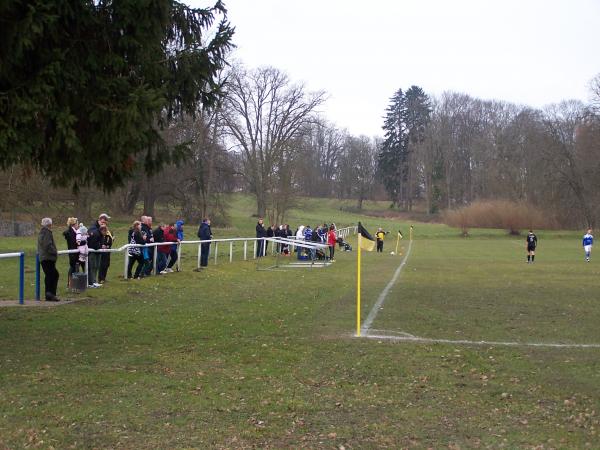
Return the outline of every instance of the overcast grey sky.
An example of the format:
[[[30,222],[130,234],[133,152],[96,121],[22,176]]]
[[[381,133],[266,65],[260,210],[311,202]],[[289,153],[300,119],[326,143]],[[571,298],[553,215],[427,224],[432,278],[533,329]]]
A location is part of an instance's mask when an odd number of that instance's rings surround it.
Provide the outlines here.
[[[416,83],[429,94],[438,95],[447,90],[463,92],[479,98],[504,100],[536,107],[573,98],[586,101],[589,96],[588,83],[600,70],[600,0],[413,0],[409,1],[301,0],[224,0],[232,23],[236,28],[234,57],[249,67],[270,65],[285,71],[293,81],[304,82],[309,90],[326,90],[330,97],[321,110],[327,119],[354,134],[381,135],[382,118],[389,99],[398,88],[406,89]],[[208,4],[203,0],[188,0],[191,5]]]

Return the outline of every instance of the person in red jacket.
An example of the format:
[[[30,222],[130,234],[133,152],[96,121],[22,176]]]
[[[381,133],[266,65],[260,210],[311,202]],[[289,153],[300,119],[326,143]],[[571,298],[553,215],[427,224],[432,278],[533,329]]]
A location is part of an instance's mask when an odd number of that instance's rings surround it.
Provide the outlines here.
[[[177,246],[172,244],[168,246],[160,246],[159,251],[163,252],[168,259],[167,267],[161,272],[162,274],[174,272],[172,268],[176,262],[178,257],[177,252]],[[175,243],[179,242],[174,224],[168,224],[164,229],[164,241],[166,242]]]
[[[172,243],[177,242],[177,238],[175,230],[172,224],[164,225],[160,227],[162,233],[157,233],[155,229],[154,233],[155,239],[158,234],[162,234],[162,238],[161,242],[170,243],[168,244],[158,246],[158,252],[162,255],[158,258],[161,263],[157,270],[161,274],[165,274],[173,271],[171,270],[167,270],[168,267],[167,262],[169,257],[171,253]]]
[[[335,246],[337,242],[337,236],[335,230],[335,226],[332,224],[329,228],[329,230],[327,234],[327,243],[329,247],[330,257],[329,256],[330,262],[334,262],[334,256]]]

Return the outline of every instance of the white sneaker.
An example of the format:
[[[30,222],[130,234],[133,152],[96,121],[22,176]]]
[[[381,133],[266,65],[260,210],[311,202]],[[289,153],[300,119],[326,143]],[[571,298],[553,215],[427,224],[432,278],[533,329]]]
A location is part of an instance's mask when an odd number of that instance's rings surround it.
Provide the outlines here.
[[[161,274],[167,274],[168,273],[166,269],[159,272]]]
[[[165,272],[169,273],[173,273],[175,271],[171,268],[167,268],[166,267]]]
[[[98,283],[93,283],[93,287],[97,288],[102,287],[102,285]]]
[[[95,288],[97,287],[92,284],[91,284],[87,286],[89,287],[87,288]]]

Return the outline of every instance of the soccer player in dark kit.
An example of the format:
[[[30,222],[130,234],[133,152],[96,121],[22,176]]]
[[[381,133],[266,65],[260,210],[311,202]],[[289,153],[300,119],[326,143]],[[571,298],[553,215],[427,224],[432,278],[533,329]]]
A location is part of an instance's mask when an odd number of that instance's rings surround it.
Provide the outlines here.
[[[527,250],[527,263],[533,263],[535,258],[535,252],[537,245],[537,238],[535,234],[534,234],[532,230],[529,230],[529,232],[526,238]]]

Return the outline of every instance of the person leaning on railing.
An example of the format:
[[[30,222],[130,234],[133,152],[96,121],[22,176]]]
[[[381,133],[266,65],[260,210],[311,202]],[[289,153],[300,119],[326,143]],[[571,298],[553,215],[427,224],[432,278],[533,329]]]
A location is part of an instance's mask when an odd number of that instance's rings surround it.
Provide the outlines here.
[[[100,263],[98,275],[98,283],[103,284],[106,280],[108,270],[110,266],[111,258],[110,252],[102,252],[100,255]],[[101,249],[107,250],[111,249],[114,241],[114,237],[108,228],[107,224],[102,224],[99,229],[101,236]]]
[[[143,238],[145,243],[149,244],[154,243],[154,239],[152,227],[153,219],[151,216],[141,216],[141,234]],[[144,261],[144,266],[142,270],[143,276],[147,276],[151,275],[153,268],[154,251],[153,247],[146,247],[142,249],[142,254]]]
[[[59,277],[59,273],[56,268],[56,264],[58,252],[55,243],[51,229],[52,227],[52,218],[43,218],[41,222],[41,229],[38,238],[38,252],[39,258],[45,277],[45,297],[46,301],[60,301],[56,294]]]
[[[264,226],[264,222],[262,216],[258,221],[256,227],[256,239],[257,237],[256,257],[263,257],[265,254],[265,242],[264,238],[267,237],[267,231]]]
[[[169,249],[169,246],[159,245],[156,249],[152,249],[153,253],[156,257],[156,273],[162,273],[166,267],[167,262],[167,258],[168,250],[165,255],[165,248]],[[154,238],[154,243],[161,243],[165,242],[165,224],[159,223],[157,227],[154,229],[152,231]],[[156,250],[156,253],[153,252]]]
[[[73,217],[69,217],[67,221],[67,227],[63,234],[66,241],[68,250],[74,250],[78,248],[77,240],[76,239],[77,231],[79,226],[77,218]],[[79,259],[79,253],[68,253],[69,262],[69,266],[67,284],[68,289],[71,282],[72,274],[78,271]]]
[[[99,216],[97,221],[89,228],[88,233],[89,235],[87,240],[89,249],[94,250],[100,250],[102,247],[103,237],[100,228],[103,225],[107,225],[110,216],[105,213],[99,214]],[[88,284],[94,287],[100,287],[99,278],[99,274],[102,257],[102,252],[90,252],[88,259]]]
[[[164,255],[164,265],[158,273],[165,274],[173,272],[172,268],[175,263],[177,259],[177,245],[173,245],[172,243],[177,243],[178,241],[174,224],[172,223],[163,227],[163,237],[164,242],[168,242],[172,244],[160,246],[159,245],[158,252]],[[158,266],[157,269],[158,272]]]
[[[206,241],[213,239],[212,231],[210,225],[211,222],[209,218],[204,218],[199,228],[198,232],[198,236],[201,240]],[[210,242],[205,242],[201,244],[201,258],[200,267],[202,268],[207,267],[210,250]]]
[[[144,264],[144,258],[142,255],[142,247],[129,247],[128,250],[129,260],[127,270],[127,277],[128,279],[132,278],[132,269],[135,262],[137,262],[134,278],[138,279],[143,276],[142,271]],[[128,233],[128,240],[129,244],[145,245],[145,241],[142,235],[141,228],[141,222],[136,220],[133,223],[131,228]]]

